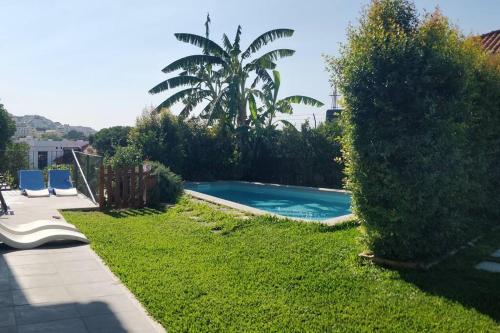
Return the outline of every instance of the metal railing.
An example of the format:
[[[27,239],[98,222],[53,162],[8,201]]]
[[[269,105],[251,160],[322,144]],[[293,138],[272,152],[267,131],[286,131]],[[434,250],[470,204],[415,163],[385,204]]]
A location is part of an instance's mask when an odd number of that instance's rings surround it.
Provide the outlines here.
[[[90,154],[72,150],[73,158],[74,156],[73,178],[74,184],[78,191],[88,196],[95,203],[99,203],[99,171],[103,161],[103,157],[98,155]]]

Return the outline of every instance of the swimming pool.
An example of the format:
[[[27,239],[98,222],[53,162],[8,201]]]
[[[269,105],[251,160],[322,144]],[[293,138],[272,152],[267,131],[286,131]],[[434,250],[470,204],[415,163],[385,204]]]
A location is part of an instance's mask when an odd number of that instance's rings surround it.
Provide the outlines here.
[[[279,215],[295,219],[332,222],[343,220],[351,215],[351,197],[346,191],[279,185],[231,181],[222,181],[218,182],[185,182],[185,188],[189,194],[202,199],[257,214],[268,213]]]

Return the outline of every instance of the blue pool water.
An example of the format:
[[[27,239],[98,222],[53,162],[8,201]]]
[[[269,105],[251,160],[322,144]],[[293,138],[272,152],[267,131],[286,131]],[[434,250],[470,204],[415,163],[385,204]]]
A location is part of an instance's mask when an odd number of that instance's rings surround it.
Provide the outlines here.
[[[184,188],[194,191],[273,213],[289,217],[300,218],[312,220],[324,220],[350,214],[351,199],[350,195],[342,192],[325,191],[313,189],[279,186],[274,185],[242,183],[238,182],[205,182],[203,183],[186,183]]]

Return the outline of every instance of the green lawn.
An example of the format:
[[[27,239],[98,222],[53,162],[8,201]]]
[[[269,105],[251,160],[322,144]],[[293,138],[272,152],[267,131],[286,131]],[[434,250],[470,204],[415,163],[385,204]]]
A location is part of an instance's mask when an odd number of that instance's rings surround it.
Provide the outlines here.
[[[473,266],[489,253],[500,247],[500,235],[489,235],[479,246],[461,253],[430,272],[399,271],[382,268],[360,261],[356,255],[362,250],[357,227],[352,225],[334,229],[319,225],[286,221],[268,217],[246,218],[184,197],[179,204],[165,211],[135,210],[108,212],[64,212],[65,219],[79,227],[92,240],[92,247],[162,325],[170,332],[192,331],[197,332],[215,331],[290,332],[368,331],[377,330],[400,332],[444,331],[477,332],[500,331],[500,275],[473,270]]]

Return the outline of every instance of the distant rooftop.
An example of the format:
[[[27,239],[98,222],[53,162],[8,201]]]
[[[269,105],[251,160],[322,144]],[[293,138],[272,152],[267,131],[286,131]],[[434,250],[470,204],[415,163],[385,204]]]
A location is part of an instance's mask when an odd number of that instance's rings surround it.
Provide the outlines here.
[[[500,30],[496,30],[481,35],[481,41],[484,48],[487,52],[495,54],[500,52]]]

